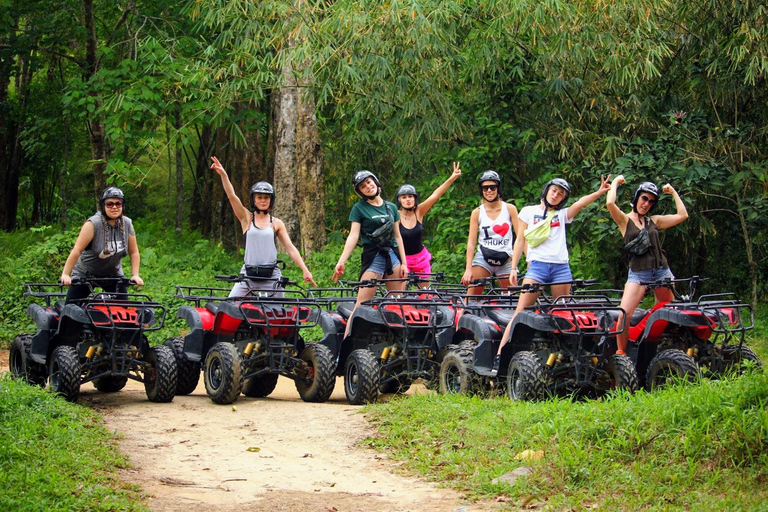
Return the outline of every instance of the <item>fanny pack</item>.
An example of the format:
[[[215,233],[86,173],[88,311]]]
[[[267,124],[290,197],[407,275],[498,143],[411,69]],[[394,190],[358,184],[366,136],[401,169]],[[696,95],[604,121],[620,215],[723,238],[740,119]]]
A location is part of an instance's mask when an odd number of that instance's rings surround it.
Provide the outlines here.
[[[552,219],[556,213],[553,209],[542,221],[527,228],[524,232],[524,237],[530,247],[536,247],[548,239],[550,234],[551,228],[550,224]]]
[[[382,246],[389,246],[394,233],[394,224],[393,217],[385,201],[385,207],[388,214],[387,219],[384,223],[369,235],[370,240]]]
[[[272,264],[270,265],[245,265],[245,272],[247,277],[254,278],[271,278],[275,269],[277,266],[277,264]]]
[[[493,266],[501,266],[506,263],[510,256],[507,252],[497,251],[486,247],[481,245],[480,247],[482,255],[486,262]]]
[[[647,218],[644,218],[644,227],[639,231],[638,235],[624,246],[623,251],[634,256],[641,256],[647,253],[651,245],[650,236],[647,227],[648,222]]]

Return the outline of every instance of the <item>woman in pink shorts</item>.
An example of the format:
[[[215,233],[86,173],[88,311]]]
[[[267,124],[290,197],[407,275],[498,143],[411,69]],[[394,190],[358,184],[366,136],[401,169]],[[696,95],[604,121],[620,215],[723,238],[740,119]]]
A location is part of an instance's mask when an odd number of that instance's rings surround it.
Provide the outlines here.
[[[430,263],[432,256],[423,244],[423,220],[427,212],[448,189],[453,182],[461,175],[461,170],[458,162],[454,162],[452,175],[442,184],[423,202],[419,202],[417,192],[414,186],[407,184],[400,187],[396,195],[396,200],[400,217],[400,231],[404,246],[408,270],[417,275],[426,274],[431,274],[431,267]],[[419,285],[424,288],[428,283],[424,282]]]

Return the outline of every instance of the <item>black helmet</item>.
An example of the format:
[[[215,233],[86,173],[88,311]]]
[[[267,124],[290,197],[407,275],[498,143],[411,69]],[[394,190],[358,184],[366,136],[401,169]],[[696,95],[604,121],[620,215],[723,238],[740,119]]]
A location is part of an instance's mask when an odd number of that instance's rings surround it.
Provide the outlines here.
[[[566,203],[569,198],[571,189],[569,183],[565,179],[559,178],[554,178],[546,183],[543,188],[539,199],[544,201],[547,207],[559,209]],[[546,200],[547,193],[549,188],[554,185],[557,186],[565,190],[565,196],[563,200],[556,205],[550,205]]]
[[[368,170],[361,170],[356,172],[353,178],[353,186],[357,194],[361,197],[365,199],[372,199],[376,196],[369,198],[363,195],[358,189],[359,185],[364,182],[368,178],[372,178],[378,188],[377,196],[381,191],[381,187],[380,183],[375,174]]]
[[[499,189],[500,189],[501,180],[499,175],[496,171],[492,170],[487,170],[480,175],[478,179],[478,187],[480,195],[482,195],[482,183],[486,181],[494,181]],[[497,190],[497,199],[499,196],[500,190]]]
[[[125,196],[123,192],[120,188],[113,186],[109,186],[102,192],[100,200],[100,205],[102,212],[106,215],[105,203],[107,199],[113,198],[120,199],[125,205]]]
[[[637,207],[637,202],[641,193],[644,192],[654,195],[658,199],[660,195],[658,187],[655,183],[651,182],[642,182],[637,188],[634,193],[631,203],[633,209],[637,214],[636,205]],[[648,213],[652,211],[655,206],[655,204],[649,208]]]
[[[271,210],[274,204],[275,200],[275,191],[273,187],[270,183],[264,181],[260,181],[253,185],[250,190],[251,205],[254,209],[258,210],[255,204],[254,195],[258,193],[259,194],[266,194],[270,196],[270,201],[268,210]]]
[[[413,185],[407,184],[403,184],[398,190],[396,194],[396,200],[398,208],[403,208],[400,202],[400,196],[405,195],[412,195],[415,197],[414,210],[418,204],[418,200],[419,198],[418,193]]]

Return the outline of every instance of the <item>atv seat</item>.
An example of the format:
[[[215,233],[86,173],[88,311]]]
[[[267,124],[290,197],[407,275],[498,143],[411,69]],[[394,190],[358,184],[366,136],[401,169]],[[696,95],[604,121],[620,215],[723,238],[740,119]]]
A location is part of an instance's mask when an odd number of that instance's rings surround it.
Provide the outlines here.
[[[337,312],[343,317],[348,319],[351,315],[354,309],[355,303],[353,302],[340,302],[337,307]]]
[[[489,317],[497,323],[503,329],[512,319],[514,315],[515,309],[510,309],[505,308],[503,309],[490,309],[486,310]]]
[[[638,324],[647,314],[648,310],[640,308],[636,308],[630,320],[630,326],[634,326]],[[610,310],[608,313],[614,321],[618,321],[619,315],[619,311],[614,310]]]
[[[210,312],[215,315],[218,311],[221,304],[220,302],[207,302],[205,306],[206,309]]]
[[[57,301],[53,306],[53,310],[57,315],[61,315],[61,313],[65,305],[65,301]]]

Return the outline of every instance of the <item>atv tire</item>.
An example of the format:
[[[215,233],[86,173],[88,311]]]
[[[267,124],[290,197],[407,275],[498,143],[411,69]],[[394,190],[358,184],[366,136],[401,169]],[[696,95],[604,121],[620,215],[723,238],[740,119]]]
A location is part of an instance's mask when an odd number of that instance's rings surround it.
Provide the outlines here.
[[[725,362],[725,366],[726,372],[731,372],[739,375],[744,373],[746,367],[745,363],[750,361],[756,370],[762,370],[762,365],[761,360],[753,350],[747,346],[727,345],[722,348],[722,356]]]
[[[219,342],[210,349],[205,359],[204,380],[206,391],[212,401],[218,404],[229,404],[234,402],[240,395],[243,385],[241,358],[235,346],[230,343]]]
[[[80,366],[76,350],[74,347],[62,345],[54,349],[51,357],[49,379],[50,387],[51,391],[70,402],[76,402],[80,389]]]
[[[99,391],[105,393],[111,393],[120,391],[126,386],[128,378],[124,376],[105,376],[94,379],[92,382],[94,387]]]
[[[517,401],[522,400],[528,401],[537,400],[543,398],[545,393],[545,382],[543,365],[535,353],[528,351],[520,351],[513,356],[509,363],[506,379],[506,388],[507,394],[511,400]]]
[[[698,368],[693,359],[680,349],[668,349],[662,351],[655,356],[650,363],[647,372],[646,386],[649,391],[662,387],[672,382],[676,379],[681,380],[693,381],[698,375]]]
[[[626,390],[633,394],[639,388],[639,379],[634,365],[632,361],[628,356],[615,354],[609,358],[605,367],[605,374],[600,378],[596,384],[596,388],[599,394],[609,391],[618,390]]]
[[[148,398],[151,402],[160,403],[164,403],[171,402],[175,395],[177,387],[177,366],[175,357],[173,352],[168,346],[157,346],[149,348],[144,363],[144,380],[145,390]]]
[[[374,402],[378,399],[379,377],[379,367],[378,362],[373,354],[367,349],[357,349],[350,354],[346,362],[344,382],[345,392],[348,402],[352,405],[361,405]]]
[[[9,365],[12,376],[16,378],[21,379],[30,384],[40,386],[45,386],[47,379],[47,372],[45,366],[32,361],[29,354],[32,341],[32,334],[23,334],[15,337],[11,344],[9,354]]]
[[[307,345],[298,357],[306,363],[308,375],[306,380],[300,378],[295,381],[296,389],[304,402],[318,403],[326,402],[330,397],[334,389],[336,379],[334,357],[330,349],[323,345],[313,343]]]
[[[478,377],[473,368],[473,351],[467,346],[459,346],[449,351],[442,360],[439,373],[439,389],[441,394],[461,394],[472,395],[479,391],[480,386],[478,381]]]
[[[265,397],[272,393],[276,387],[279,375],[276,373],[266,373],[254,376],[246,379],[243,386],[242,393],[248,397],[259,398]]]
[[[177,370],[177,384],[176,395],[188,395],[196,389],[199,382],[201,371],[201,366],[200,362],[189,361],[184,354],[184,339],[179,337],[173,337],[165,341],[164,345],[170,348],[173,352],[176,360]]]

